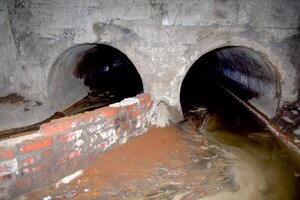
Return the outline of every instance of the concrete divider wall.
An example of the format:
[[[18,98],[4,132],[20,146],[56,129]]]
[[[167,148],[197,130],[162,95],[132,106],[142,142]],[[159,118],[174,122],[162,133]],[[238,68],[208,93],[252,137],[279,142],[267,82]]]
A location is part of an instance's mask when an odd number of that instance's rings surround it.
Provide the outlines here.
[[[100,159],[101,154],[113,147],[124,143],[130,138],[145,133],[149,128],[152,115],[152,106],[153,102],[149,94],[141,94],[133,98],[129,98],[117,103],[96,110],[58,119],[42,125],[39,131],[34,133],[5,140],[0,142],[0,199],[6,199],[34,188],[54,181],[73,173],[78,170],[88,166],[95,160]]]

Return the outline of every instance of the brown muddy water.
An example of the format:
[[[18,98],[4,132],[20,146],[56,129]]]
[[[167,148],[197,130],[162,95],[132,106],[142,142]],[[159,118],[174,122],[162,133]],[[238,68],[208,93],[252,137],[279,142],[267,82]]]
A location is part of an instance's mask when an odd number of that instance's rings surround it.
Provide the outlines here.
[[[227,159],[233,161],[227,166],[230,166],[233,172],[235,181],[238,184],[239,188],[236,192],[223,191],[217,194],[203,198],[205,200],[223,199],[234,200],[242,199],[273,200],[289,200],[300,199],[299,168],[299,159],[277,141],[270,131],[265,130],[258,132],[240,131],[226,130],[216,118],[211,116],[208,119],[204,128],[202,128],[202,132],[208,139],[212,143],[216,143],[219,147],[225,151],[224,155]]]
[[[126,143],[107,152],[97,161],[88,168],[83,170],[82,175],[65,184],[60,180],[55,183],[39,188],[15,198],[24,200],[41,199],[58,199],[127,200],[294,200],[299,199],[299,168],[292,162],[286,149],[282,148],[268,131],[259,132],[235,130],[225,128],[217,117],[210,116],[200,129],[193,121],[188,120],[176,126],[161,128],[153,128],[143,135],[132,139]]]

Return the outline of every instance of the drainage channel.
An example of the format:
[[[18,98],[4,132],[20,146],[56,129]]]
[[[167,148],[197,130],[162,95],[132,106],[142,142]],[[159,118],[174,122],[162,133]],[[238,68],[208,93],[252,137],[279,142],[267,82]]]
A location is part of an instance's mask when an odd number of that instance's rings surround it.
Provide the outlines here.
[[[254,199],[279,200],[283,199],[292,200],[300,199],[300,168],[299,149],[293,144],[282,137],[283,134],[265,116],[249,103],[242,100],[228,89],[219,85],[224,91],[228,95],[241,106],[235,107],[236,115],[240,115],[240,112],[247,113],[239,119],[243,122],[236,122],[236,118],[228,119],[229,115],[222,116],[222,110],[217,113],[208,113],[206,107],[200,107],[197,109],[190,110],[186,116],[186,121],[179,126],[186,132],[190,132],[191,126],[209,142],[207,148],[218,152],[218,155],[224,158],[223,163],[219,166],[225,166],[226,170],[215,176],[217,192],[199,199],[212,200],[222,199],[226,200],[243,199]],[[210,157],[208,162],[210,166],[215,164]],[[225,114],[230,108],[222,108],[226,110]],[[232,184],[228,189],[228,183]]]
[[[211,143],[215,143],[219,148],[226,152],[224,155],[228,158],[225,163],[229,168],[232,167],[230,171],[239,188],[233,192],[224,191],[209,197],[203,198],[204,200],[225,199],[231,200],[238,199],[254,199],[279,200],[283,199],[290,200],[299,199],[300,191],[300,179],[299,175],[300,165],[291,157],[290,150],[287,146],[279,144],[280,143],[273,133],[268,130],[264,129],[258,132],[246,131],[237,131],[229,130],[223,126],[221,122],[218,121],[218,116],[208,116],[206,127],[203,129],[203,133]],[[253,126],[254,124],[248,124]]]

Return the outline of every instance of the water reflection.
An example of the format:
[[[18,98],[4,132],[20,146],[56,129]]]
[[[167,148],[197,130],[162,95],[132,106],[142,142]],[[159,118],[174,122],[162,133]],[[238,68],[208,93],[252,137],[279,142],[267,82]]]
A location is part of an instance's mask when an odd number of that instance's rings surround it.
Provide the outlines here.
[[[255,132],[248,131],[244,128],[242,132],[225,129],[220,120],[215,116],[209,116],[204,129],[202,129],[205,135],[211,142],[215,142],[223,148],[233,156],[235,164],[233,165],[237,181],[240,186],[240,190],[234,193],[222,192],[213,196],[203,198],[206,199],[225,199],[245,199],[286,200],[299,199],[299,177],[297,181],[297,176],[299,169],[291,160],[286,152],[287,150],[280,146],[271,133],[267,131]]]

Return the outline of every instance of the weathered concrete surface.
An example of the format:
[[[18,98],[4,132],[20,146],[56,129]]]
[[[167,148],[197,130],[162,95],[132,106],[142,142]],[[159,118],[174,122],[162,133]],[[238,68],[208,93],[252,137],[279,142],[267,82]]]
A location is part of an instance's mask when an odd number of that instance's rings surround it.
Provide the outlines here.
[[[225,46],[242,46],[250,48],[260,53],[267,58],[280,74],[281,92],[280,105],[297,101],[299,89],[299,56],[294,56],[299,54],[299,18],[300,2],[296,0],[256,0],[252,1],[242,0],[234,1],[212,0],[190,0],[186,1],[172,0],[154,0],[144,1],[119,0],[115,1],[95,0],[90,1],[74,0],[58,1],[28,0],[0,0],[0,13],[1,17],[0,26],[0,97],[13,92],[19,93],[31,102],[29,111],[24,112],[24,105],[14,106],[1,105],[0,120],[0,129],[24,125],[46,118],[56,111],[51,109],[48,101],[49,95],[49,86],[47,81],[54,64],[63,52],[73,46],[85,43],[104,43],[112,46],[120,50],[127,55],[137,68],[143,80],[145,92],[151,93],[157,102],[163,101],[180,111],[179,94],[182,81],[190,66],[202,55],[214,49]],[[35,101],[43,103],[35,106]],[[161,125],[163,120],[158,118]]]

